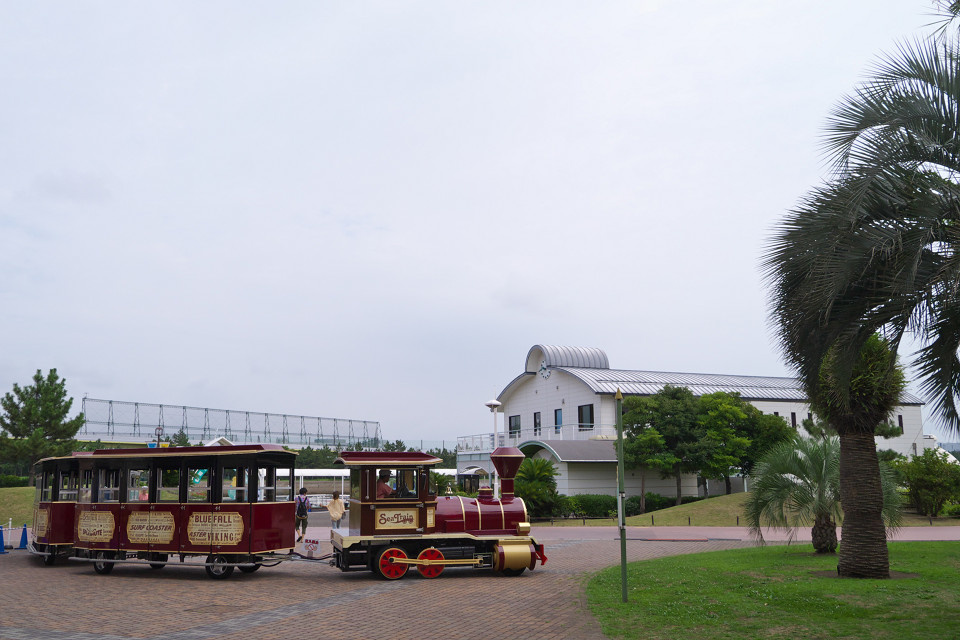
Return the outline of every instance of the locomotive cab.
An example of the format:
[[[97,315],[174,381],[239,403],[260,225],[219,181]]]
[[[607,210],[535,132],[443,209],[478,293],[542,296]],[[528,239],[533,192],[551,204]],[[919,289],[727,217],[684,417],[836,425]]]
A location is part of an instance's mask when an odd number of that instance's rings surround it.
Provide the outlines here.
[[[348,499],[350,513],[348,535],[356,536],[431,534],[435,529],[436,495],[430,492],[429,479],[429,469],[439,463],[440,459],[426,454],[411,452],[343,452],[337,462],[350,468],[350,493]]]

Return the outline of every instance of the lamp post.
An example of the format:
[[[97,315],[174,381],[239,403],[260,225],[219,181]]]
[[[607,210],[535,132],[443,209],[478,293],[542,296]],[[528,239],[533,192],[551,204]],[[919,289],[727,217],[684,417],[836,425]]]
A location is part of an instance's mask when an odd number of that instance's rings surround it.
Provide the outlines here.
[[[164,432],[164,430],[162,426],[157,426],[155,433],[157,437],[157,445],[156,445],[159,450],[160,447],[160,440]]]
[[[616,403],[616,408],[618,475],[618,493],[617,497],[618,515],[618,526],[620,535],[621,567],[622,603],[628,602],[627,585],[625,510],[624,448],[622,404],[622,394],[618,386],[615,397]]]
[[[493,451],[499,447],[498,436],[497,411],[501,404],[498,400],[492,399],[485,404],[490,410],[493,415],[493,440]],[[499,495],[498,488],[498,479],[496,469],[492,467],[491,472],[492,476],[491,481],[493,492],[495,498]]]

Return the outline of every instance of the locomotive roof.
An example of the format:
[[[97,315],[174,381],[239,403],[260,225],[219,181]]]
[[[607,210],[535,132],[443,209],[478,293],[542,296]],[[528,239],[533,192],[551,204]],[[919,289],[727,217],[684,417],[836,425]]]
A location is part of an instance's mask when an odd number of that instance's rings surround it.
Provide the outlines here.
[[[345,451],[344,451],[335,459],[335,464],[342,464],[350,466],[391,466],[395,467],[406,466],[417,466],[434,465],[440,463],[443,459],[420,452]]]

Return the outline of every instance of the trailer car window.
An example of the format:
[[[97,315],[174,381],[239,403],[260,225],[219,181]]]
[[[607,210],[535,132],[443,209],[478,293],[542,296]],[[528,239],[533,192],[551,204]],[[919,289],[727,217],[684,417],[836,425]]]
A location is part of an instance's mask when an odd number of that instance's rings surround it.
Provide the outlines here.
[[[92,469],[85,469],[80,472],[79,491],[78,501],[82,503],[90,503],[92,499],[92,493],[94,473]]]
[[[130,469],[128,474],[129,480],[127,502],[149,502],[149,468],[136,468]]]
[[[247,467],[224,467],[222,477],[222,491],[221,502],[247,502],[247,489],[249,484],[248,471]]]
[[[76,501],[78,494],[78,480],[76,471],[59,471],[60,478],[59,485],[59,501]]]
[[[187,477],[188,483],[188,502],[210,502],[210,490],[211,470],[208,468],[189,468]]]
[[[98,502],[102,503],[111,502],[119,502],[120,488],[120,469],[99,469]]]
[[[180,468],[172,469],[158,469],[158,502],[180,502]]]

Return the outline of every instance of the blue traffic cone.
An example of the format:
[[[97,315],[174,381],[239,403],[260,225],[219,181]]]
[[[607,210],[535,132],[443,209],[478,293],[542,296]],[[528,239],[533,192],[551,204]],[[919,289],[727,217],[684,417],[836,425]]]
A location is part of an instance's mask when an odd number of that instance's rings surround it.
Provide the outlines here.
[[[4,554],[7,553],[4,542],[3,533],[3,528],[4,527],[0,526],[0,554]]]
[[[19,546],[16,548],[19,550],[23,550],[27,549],[27,526],[28,525],[24,524],[22,529],[22,533]]]

